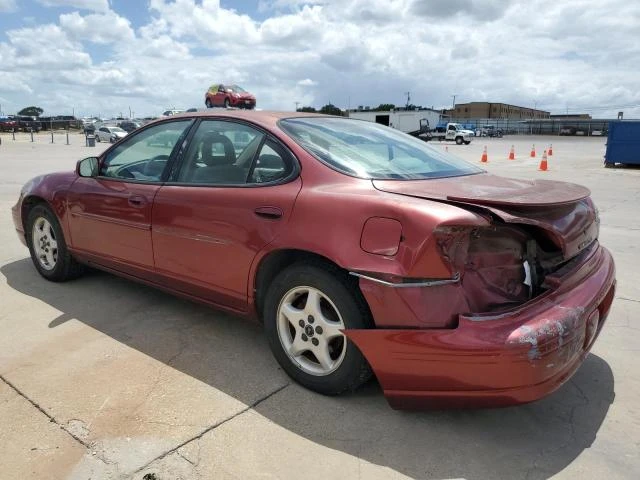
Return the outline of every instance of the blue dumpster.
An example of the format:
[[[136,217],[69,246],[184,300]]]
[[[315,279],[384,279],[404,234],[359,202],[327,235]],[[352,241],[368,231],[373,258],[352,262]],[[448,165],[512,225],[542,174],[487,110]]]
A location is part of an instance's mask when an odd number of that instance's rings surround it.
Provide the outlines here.
[[[610,167],[616,164],[629,164],[640,165],[640,121],[609,121],[608,137],[606,146],[605,161],[605,166]]]

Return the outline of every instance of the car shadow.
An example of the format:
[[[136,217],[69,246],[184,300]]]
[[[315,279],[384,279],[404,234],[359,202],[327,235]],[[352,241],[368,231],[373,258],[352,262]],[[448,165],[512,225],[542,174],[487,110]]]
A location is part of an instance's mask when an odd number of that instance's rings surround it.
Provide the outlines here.
[[[323,397],[293,384],[257,405],[256,411],[278,425],[313,442],[415,478],[455,478],[474,479],[499,478],[548,478],[564,469],[586,448],[592,444],[614,398],[614,379],[610,366],[601,358],[591,353],[572,380],[551,396],[528,405],[498,409],[412,412],[395,411],[388,406],[377,383],[371,382],[354,394],[340,397]],[[288,380],[271,356],[261,326],[111,275],[92,271],[80,280],[61,284],[47,282],[38,276],[28,258],[0,267],[10,288],[40,300],[62,312],[48,327],[54,328],[73,318],[120,342],[207,384],[247,404],[256,403],[255,391],[273,391]]]

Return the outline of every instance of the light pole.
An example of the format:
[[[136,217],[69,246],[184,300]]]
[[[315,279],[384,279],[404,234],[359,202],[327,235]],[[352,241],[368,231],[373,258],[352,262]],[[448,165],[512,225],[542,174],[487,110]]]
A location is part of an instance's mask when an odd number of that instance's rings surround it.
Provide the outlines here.
[[[296,113],[298,111],[298,107],[300,103],[300,102],[297,101],[293,103],[295,103],[295,109]]]
[[[452,96],[451,94],[452,100],[452,109],[455,109],[455,101],[457,94],[453,94]]]

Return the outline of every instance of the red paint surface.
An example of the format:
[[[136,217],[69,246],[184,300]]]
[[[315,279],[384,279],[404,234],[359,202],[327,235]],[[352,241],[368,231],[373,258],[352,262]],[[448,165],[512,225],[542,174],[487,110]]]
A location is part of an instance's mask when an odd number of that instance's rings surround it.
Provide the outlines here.
[[[393,256],[398,252],[398,248],[402,237],[402,226],[400,222],[394,219],[375,217],[367,220],[363,228],[361,238],[361,247],[365,252],[378,255]]]
[[[277,120],[294,114],[262,112],[228,111],[181,115],[185,117],[235,118],[258,125],[286,145],[299,161],[300,175],[288,184],[255,188],[149,185],[103,179],[78,178],[73,172],[35,178],[24,189],[13,213],[17,231],[24,241],[23,215],[32,200],[46,201],[58,215],[71,251],[81,260],[184,296],[247,315],[256,316],[254,296],[258,271],[269,255],[287,248],[321,255],[344,269],[387,279],[448,279],[460,274],[460,282],[436,287],[396,289],[361,278],[360,287],[378,328],[345,332],[367,357],[393,406],[403,407],[430,405],[498,405],[530,401],[554,390],[577,369],[605,319],[613,296],[614,266],[610,255],[593,240],[599,235],[594,208],[585,188],[557,182],[523,182],[483,174],[436,180],[412,181],[372,181],[345,176],[320,163],[278,129]],[[527,302],[528,291],[522,287],[522,242],[532,236],[558,257],[546,259],[548,269],[543,294]],[[257,214],[282,212],[279,219]],[[558,270],[556,263],[570,261]]]

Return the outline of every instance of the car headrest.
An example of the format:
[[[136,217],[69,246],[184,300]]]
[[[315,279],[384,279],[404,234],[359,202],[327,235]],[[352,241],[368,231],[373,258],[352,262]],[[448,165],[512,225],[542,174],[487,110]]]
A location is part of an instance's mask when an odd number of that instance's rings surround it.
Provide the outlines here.
[[[236,160],[235,149],[231,140],[222,134],[211,132],[205,136],[201,144],[201,158],[202,162],[209,166],[224,165],[230,165],[234,164]],[[217,144],[222,144],[224,155],[214,155],[213,148]]]

